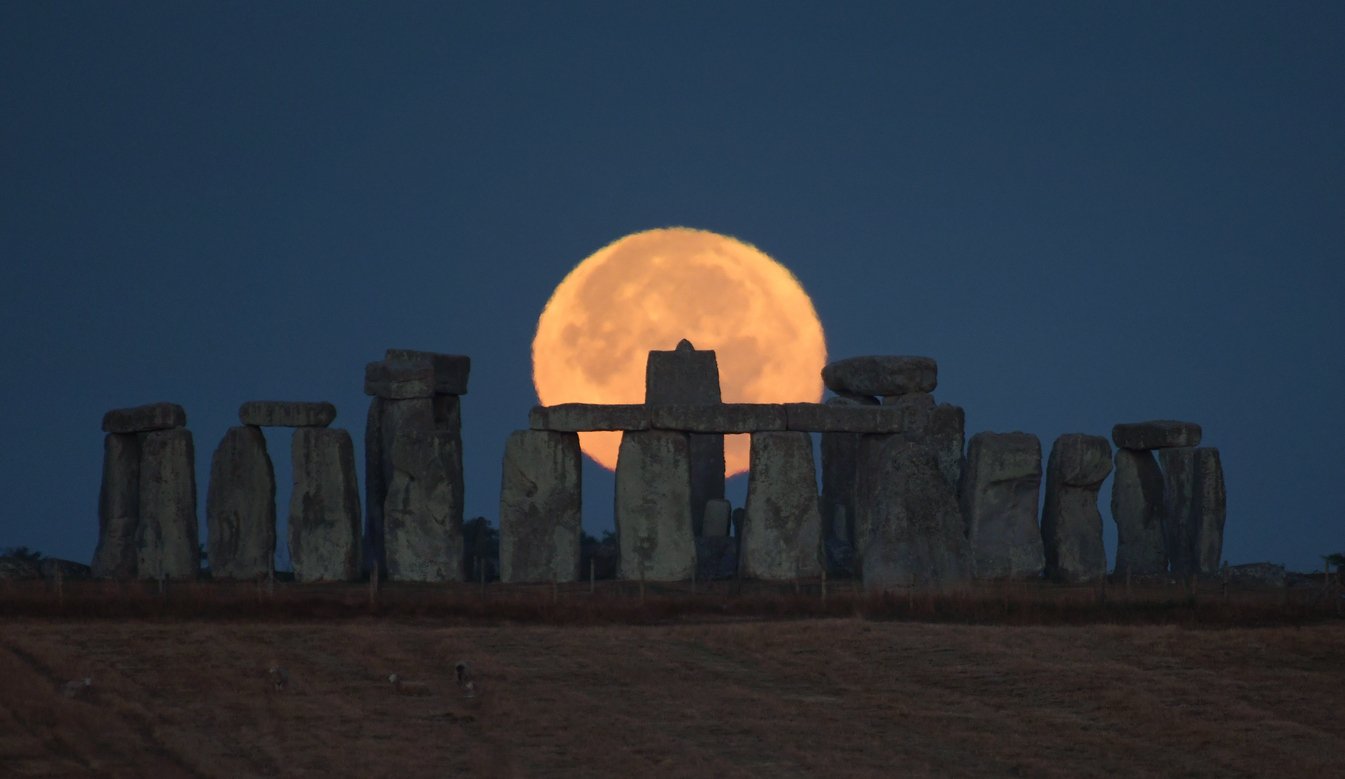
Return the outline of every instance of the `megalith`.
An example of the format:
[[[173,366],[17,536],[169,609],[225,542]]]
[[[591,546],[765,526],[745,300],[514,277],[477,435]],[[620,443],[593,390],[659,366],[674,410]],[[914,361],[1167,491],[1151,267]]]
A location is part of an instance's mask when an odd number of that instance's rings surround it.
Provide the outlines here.
[[[703,537],[728,537],[730,533],[732,507],[728,500],[721,498],[715,498],[707,501],[704,514]]]
[[[615,514],[619,552],[618,577],[629,580],[678,581],[691,578],[696,565],[696,550],[692,526],[690,448],[687,434],[675,431],[650,430],[623,432],[615,478]]]
[[[720,404],[721,396],[716,352],[712,350],[698,350],[684,338],[673,351],[650,350],[647,358],[645,403],[649,406],[674,406]],[[692,433],[689,437],[691,460],[691,506],[694,534],[702,536],[705,505],[711,499],[723,498],[725,481],[724,435],[715,433]]]
[[[193,437],[186,428],[171,428],[142,434],[139,481],[140,519],[136,535],[137,571],[141,578],[195,579],[199,574],[200,558]]]
[[[276,538],[275,476],[263,434],[257,426],[232,426],[226,433],[212,457],[206,507],[208,561],[212,577],[218,579],[249,579],[268,574],[273,570]]]
[[[134,578],[137,574],[137,558],[136,539],[140,511],[139,488],[141,448],[137,435],[133,433],[108,433],[105,438],[102,477],[99,506],[99,536],[91,567],[93,576],[100,578]]]
[[[882,400],[882,405],[896,408],[900,411],[902,431],[910,439],[915,440],[925,436],[934,410],[936,406],[933,396],[927,392],[911,392],[903,395],[885,396]]]
[[[347,430],[335,428],[301,427],[294,430],[291,449],[294,484],[289,507],[288,540],[295,577],[299,582],[355,580],[360,574],[360,510],[352,441]]]
[[[240,406],[239,418],[242,425],[258,427],[328,427],[337,415],[336,407],[329,402],[279,401],[247,401]]]
[[[1055,580],[1074,583],[1098,580],[1106,576],[1107,564],[1103,542],[1102,521],[1097,503],[1100,487],[1112,469],[1111,446],[1105,437],[1080,434],[1066,434],[1057,438],[1052,447],[1047,463],[1045,504],[1041,524],[1046,575]]]
[[[972,573],[970,550],[956,496],[940,470],[936,451],[927,444],[908,440],[899,435],[867,436],[865,455],[868,467],[861,471],[860,501],[868,532],[859,554],[864,587],[870,591],[887,591],[911,587],[944,588],[969,580]]]
[[[1196,452],[1194,447],[1159,449],[1159,457],[1164,482],[1162,523],[1166,552],[1172,576],[1182,579],[1199,571],[1195,550],[1197,495],[1198,490]]]
[[[912,356],[862,356],[832,362],[823,368],[822,377],[825,385],[838,395],[847,394],[857,396],[878,396],[883,397],[904,395],[910,393],[931,393],[937,387],[937,362],[931,358]]]
[[[743,577],[774,581],[782,581],[819,576],[821,571],[821,520],[818,508],[817,483],[811,435],[804,432],[765,432],[751,434],[751,462],[743,532],[739,545],[739,572]]]
[[[1173,420],[1152,420],[1144,422],[1115,424],[1112,431],[1113,441],[1119,448],[1137,450],[1154,450],[1158,449],[1195,447],[1201,442],[1202,428],[1197,423]]]
[[[1039,439],[1034,435],[1020,432],[1004,433],[981,432],[973,436],[968,444],[965,468],[961,481],[960,502],[970,544],[975,577],[983,579],[1004,578],[1037,578],[1044,568],[1044,552],[1038,522],[1038,498],[1041,479],[1041,451]]]
[[[580,543],[582,527],[581,452],[577,433],[520,430],[512,433],[507,440],[504,453],[499,516],[501,578],[502,582],[574,582],[580,574]]]
[[[388,578],[392,580],[430,582],[461,581],[464,575],[462,526],[463,494],[461,439],[457,431],[431,429],[425,430],[403,426],[396,432],[388,459],[393,467],[383,511],[384,541]]]
[[[939,404],[931,410],[925,432],[925,439],[935,451],[941,472],[950,486],[956,491],[959,486],[964,463],[965,431],[965,413],[962,407],[950,404]]]
[[[1226,517],[1226,490],[1220,456],[1217,447],[1198,447],[1196,451],[1196,476],[1197,486],[1194,491],[1196,506],[1194,511],[1196,535],[1193,553],[1200,573],[1206,575],[1214,574],[1221,569],[1223,536]]]
[[[848,524],[843,518],[854,517],[856,512],[856,481],[863,435],[859,433],[839,432],[823,432],[821,436],[822,500],[823,507],[822,518],[826,535],[843,541],[847,544],[855,544],[855,539]],[[838,398],[830,398],[825,402],[829,405],[846,405],[852,402]]]
[[[1115,473],[1113,480],[1111,498],[1111,513],[1117,528],[1117,547],[1114,571],[1118,575],[1154,575],[1167,573],[1168,562],[1163,531],[1163,475],[1153,454],[1149,451],[1118,448],[1115,453]]]

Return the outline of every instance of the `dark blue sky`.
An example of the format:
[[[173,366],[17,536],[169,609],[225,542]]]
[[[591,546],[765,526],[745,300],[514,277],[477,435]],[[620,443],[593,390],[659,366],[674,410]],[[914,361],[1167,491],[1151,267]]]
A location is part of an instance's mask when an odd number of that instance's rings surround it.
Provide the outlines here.
[[[676,224],[715,230],[752,242],[791,268],[813,297],[834,357],[879,353],[933,355],[941,366],[938,399],[965,406],[969,430],[1033,431],[1048,445],[1061,432],[1108,433],[1113,422],[1168,417],[1196,420],[1223,454],[1230,496],[1225,558],[1320,567],[1320,554],[1343,550],[1345,222],[1345,7],[1337,3],[634,3],[3,3],[0,9],[0,542],[87,561],[95,545],[104,410],[165,399],[184,404],[195,436],[202,505],[211,453],[246,399],[330,399],[360,445],[366,411],[361,369],[390,345],[472,355],[474,372],[463,407],[467,514],[496,517],[502,444],[535,402],[528,359],[533,328],[549,293],[575,263],[626,232]],[[611,526],[612,477],[591,464],[586,470],[586,527]],[[288,434],[267,434],[278,466],[282,524],[289,493]]]

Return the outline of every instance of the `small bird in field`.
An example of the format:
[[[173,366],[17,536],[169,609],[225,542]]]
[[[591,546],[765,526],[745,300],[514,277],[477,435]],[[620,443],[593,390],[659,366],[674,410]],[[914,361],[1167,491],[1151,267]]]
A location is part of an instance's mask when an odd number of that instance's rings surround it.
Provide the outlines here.
[[[431,694],[428,686],[423,683],[404,681],[397,673],[393,673],[388,676],[388,680],[393,687],[395,693],[408,696],[423,696]]]
[[[283,691],[287,688],[289,680],[289,675],[286,670],[273,661],[268,669],[268,673],[275,691]]]
[[[456,671],[456,680],[457,684],[462,691],[465,698],[473,698],[477,695],[477,691],[475,683],[471,677],[470,666],[464,661],[458,661],[455,667]]]
[[[69,681],[62,687],[62,694],[68,698],[76,698],[85,696],[91,687],[91,677],[82,677],[82,678]]]

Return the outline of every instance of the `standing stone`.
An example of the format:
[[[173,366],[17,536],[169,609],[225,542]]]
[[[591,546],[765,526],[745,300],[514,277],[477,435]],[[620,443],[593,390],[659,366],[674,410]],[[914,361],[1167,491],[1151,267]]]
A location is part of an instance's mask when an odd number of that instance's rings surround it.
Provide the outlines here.
[[[861,554],[861,569],[865,588],[870,591],[890,591],[912,587],[946,587],[966,581],[971,577],[970,551],[955,493],[941,473],[935,451],[927,444],[909,441],[898,435],[869,437],[865,444],[867,466],[861,473],[861,505],[868,531]]]
[[[1111,512],[1117,527],[1116,575],[1153,575],[1166,573],[1168,564],[1162,524],[1163,504],[1163,476],[1153,454],[1148,451],[1117,448],[1115,455],[1115,469],[1111,497]]]
[[[577,434],[523,430],[510,434],[504,452],[499,519],[501,578],[502,582],[571,582],[579,578],[582,508],[581,452]]]
[[[433,389],[436,394],[458,396],[467,394],[470,369],[470,357],[463,355],[455,355],[416,350],[391,348],[385,351],[385,361],[391,363],[417,363],[430,365],[433,376]]]
[[[140,519],[136,539],[138,575],[143,578],[195,579],[200,573],[200,556],[193,438],[186,428],[175,428],[148,433],[142,438],[139,487]]]
[[[206,508],[208,559],[212,577],[218,579],[249,579],[268,574],[273,570],[276,539],[275,481],[273,467],[262,432],[254,426],[230,427],[213,455]]]
[[[982,579],[1005,578],[1037,578],[1044,568],[1044,553],[1041,534],[1037,524],[1039,491],[1041,479],[1041,448],[1037,436],[1025,433],[998,433],[982,432],[972,437],[967,447],[967,458],[960,489],[960,503],[970,543],[975,577]]]
[[[811,435],[803,432],[765,432],[752,434],[748,491],[743,535],[739,547],[739,568],[741,576],[765,580],[782,581],[819,576],[821,571],[821,529]]]
[[[856,482],[862,434],[838,432],[823,432],[821,437],[823,529],[825,535],[837,538],[851,545],[856,542],[848,523],[838,522],[838,517],[854,517],[856,513]],[[827,405],[854,405],[851,401],[840,398],[831,398],[826,401]]]
[[[139,486],[141,449],[137,435],[112,433],[106,436],[99,506],[99,537],[91,568],[94,576],[100,578],[134,578],[137,574],[136,534],[139,522]]]
[[[376,563],[385,576],[389,570],[386,551],[385,506],[394,471],[391,455],[395,439],[401,431],[428,433],[439,428],[436,422],[436,399],[432,397],[393,399],[373,397],[367,419],[365,436],[366,522],[362,547],[369,557],[364,563],[370,568]],[[450,414],[445,417],[445,431],[457,432],[458,417]]]
[[[951,487],[956,491],[959,486],[964,464],[965,426],[965,413],[962,407],[949,404],[940,404],[931,411],[925,434],[926,440],[934,449],[939,462],[940,470]]]
[[[707,501],[704,514],[703,536],[708,537],[728,537],[730,533],[732,507],[728,500],[716,498]]]
[[[882,405],[897,408],[901,413],[901,427],[904,434],[913,441],[922,437],[926,434],[935,406],[934,396],[927,392],[913,392],[902,395],[883,397]]]
[[[1214,574],[1220,570],[1224,527],[1226,516],[1226,493],[1222,467],[1218,449],[1210,447],[1201,447],[1196,449],[1197,486],[1194,493],[1196,499],[1194,556],[1200,573],[1206,575]]]
[[[650,406],[701,405],[721,403],[721,394],[716,353],[712,350],[697,350],[684,338],[673,351],[651,350],[647,358],[645,403]],[[689,441],[691,456],[691,509],[695,536],[702,535],[705,504],[708,500],[724,497],[725,474],[724,439],[722,434],[697,434],[690,435]]]
[[[360,511],[352,442],[348,431],[338,428],[296,428],[292,441],[292,464],[294,481],[289,510],[289,547],[296,581],[353,581],[360,574]]]
[[[1068,433],[1057,438],[1052,447],[1047,466],[1046,495],[1041,524],[1046,575],[1055,580],[1076,583],[1096,580],[1105,577],[1107,569],[1102,530],[1102,520],[1097,504],[1099,489],[1112,468],[1110,443],[1104,437]]]
[[[691,578],[696,562],[691,510],[690,448],[687,434],[673,431],[652,430],[624,432],[619,450],[615,490],[615,513],[619,550],[618,577],[629,580],[678,581]]]
[[[1196,463],[1196,449],[1192,447],[1160,449],[1159,456],[1164,479],[1162,524],[1166,551],[1172,575],[1182,579],[1198,571],[1198,563],[1195,554],[1195,540],[1197,521],[1195,514],[1197,482]]]
[[[383,513],[388,578],[392,580],[430,582],[463,580],[463,485],[460,435],[456,431],[425,429],[403,426],[398,431],[391,448],[390,462],[393,466]]]
[[[937,362],[931,358],[910,356],[862,356],[836,361],[825,366],[821,374],[825,385],[834,392],[862,396],[896,396],[914,392],[930,393],[937,387]]]

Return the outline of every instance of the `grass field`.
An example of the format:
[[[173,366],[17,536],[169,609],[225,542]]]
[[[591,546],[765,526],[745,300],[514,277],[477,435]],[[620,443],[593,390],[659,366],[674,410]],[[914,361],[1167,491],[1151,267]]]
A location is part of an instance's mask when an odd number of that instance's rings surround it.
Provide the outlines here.
[[[1280,594],[1134,592],[1022,587],[948,595],[872,598],[834,588],[824,606],[819,592],[647,591],[644,603],[630,586],[552,588],[385,587],[373,605],[366,586],[282,587],[270,595],[251,585],[179,585],[162,597],[150,587],[68,583],[59,597],[44,587],[0,590],[0,773],[22,776],[914,776],[1333,776],[1345,751],[1345,624],[1316,597],[1299,602]],[[482,694],[466,700],[453,682],[452,663],[471,662]],[[275,692],[265,671],[273,659],[290,671],[290,687]],[[398,695],[385,679],[392,672],[423,686],[423,695]],[[89,694],[69,699],[59,692],[67,679],[92,676]]]

